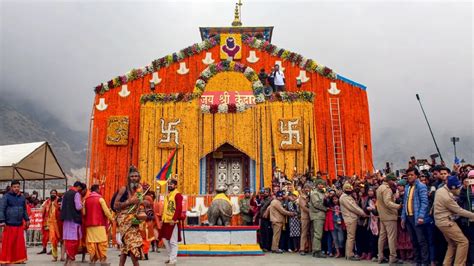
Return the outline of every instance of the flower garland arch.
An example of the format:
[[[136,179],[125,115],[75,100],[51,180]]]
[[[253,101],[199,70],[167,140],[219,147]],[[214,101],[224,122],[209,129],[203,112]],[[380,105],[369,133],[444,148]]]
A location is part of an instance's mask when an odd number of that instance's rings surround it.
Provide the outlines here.
[[[194,89],[194,93],[201,95],[205,90],[205,88],[209,80],[216,75],[222,72],[239,72],[243,74],[252,84],[253,93],[257,98],[261,93],[263,97],[263,91],[264,87],[255,71],[252,68],[237,62],[224,60],[217,63],[210,64],[200,75],[196,81]]]

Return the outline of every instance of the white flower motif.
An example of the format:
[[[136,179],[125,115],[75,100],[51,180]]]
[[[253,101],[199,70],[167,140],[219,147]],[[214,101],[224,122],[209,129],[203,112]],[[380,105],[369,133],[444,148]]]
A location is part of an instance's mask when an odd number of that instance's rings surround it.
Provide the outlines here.
[[[243,112],[247,109],[247,105],[244,103],[237,103],[236,106],[236,111],[239,112]]]
[[[208,105],[202,104],[200,107],[202,113],[210,113],[210,106]]]
[[[257,103],[261,103],[265,101],[265,96],[261,93],[256,96],[256,101]]]
[[[219,104],[218,107],[218,113],[227,113],[228,111],[228,104]]]
[[[260,80],[256,80],[258,81],[253,82],[252,86],[254,90],[255,89],[263,87],[263,85]]]
[[[247,67],[244,72],[244,76],[245,74],[246,76],[249,75],[255,71],[251,68],[249,67]]]
[[[202,76],[207,77],[205,78],[209,78],[213,75],[212,74],[209,68],[205,68],[207,69],[202,72]]]
[[[202,43],[198,43],[199,50],[200,48],[201,50],[206,46],[206,42],[200,42]]]
[[[196,86],[200,88],[204,88],[206,83],[205,82],[204,80],[200,79],[199,78],[196,82]]]
[[[316,68],[316,71],[322,73],[324,69],[324,65],[318,64]]]

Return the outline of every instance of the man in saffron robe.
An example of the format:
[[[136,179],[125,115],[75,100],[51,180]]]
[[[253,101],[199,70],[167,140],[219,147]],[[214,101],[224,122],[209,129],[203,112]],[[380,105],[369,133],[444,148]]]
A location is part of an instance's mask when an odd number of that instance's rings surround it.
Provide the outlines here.
[[[140,225],[140,229],[143,240],[143,247],[144,259],[147,260],[149,259],[149,252],[151,244],[155,239],[154,236],[154,232],[153,228],[155,223],[152,203],[154,202],[154,192],[149,190],[150,186],[147,184],[142,185],[144,191],[148,191],[144,197],[144,207],[146,211],[147,217],[145,221]]]
[[[46,224],[48,229],[49,241],[51,244],[51,254],[53,257],[53,262],[57,261],[58,257],[58,245],[62,238],[62,224],[60,220],[60,211],[57,194],[57,190],[51,190],[50,195],[49,204],[44,204],[45,209],[43,215],[48,219]],[[63,256],[60,257],[63,258]]]
[[[181,236],[180,232],[181,228],[179,228],[179,221],[182,220],[182,208],[183,196],[178,192],[177,187],[178,183],[176,179],[168,179],[168,194],[165,198],[162,220],[163,222],[160,234],[160,236],[163,240],[166,250],[168,254],[169,258],[165,263],[167,265],[176,265],[177,261],[178,244],[181,240]]]
[[[14,179],[11,183],[11,189],[0,201],[0,227],[4,227],[1,251],[0,252],[0,264],[8,264],[25,263],[27,259],[27,255],[24,235],[24,231],[29,227],[30,221],[26,208],[26,201],[24,196],[20,194],[20,182]]]
[[[112,221],[113,217],[105,201],[99,193],[99,185],[95,184],[90,189],[91,193],[86,199],[84,204],[83,213],[85,217],[84,221],[84,225],[86,229],[86,242],[87,252],[90,254],[90,263],[105,262],[107,258],[108,237],[106,229],[108,225],[107,220]]]
[[[36,254],[43,254],[47,253],[47,245],[50,238],[49,235],[49,227],[48,222],[50,206],[52,202],[51,198],[54,194],[55,198],[57,195],[57,191],[58,190],[54,189],[50,191],[50,198],[45,201],[41,206],[42,210],[42,225],[41,229],[42,235],[42,244],[43,250]]]
[[[78,251],[79,245],[82,238],[82,228],[81,230],[82,218],[81,211],[83,207],[81,200],[81,192],[86,189],[86,185],[78,181],[77,180],[71,188],[64,194],[62,203],[61,214],[61,219],[63,222],[63,238],[67,256],[65,265],[72,265],[73,261],[75,261],[75,257]]]

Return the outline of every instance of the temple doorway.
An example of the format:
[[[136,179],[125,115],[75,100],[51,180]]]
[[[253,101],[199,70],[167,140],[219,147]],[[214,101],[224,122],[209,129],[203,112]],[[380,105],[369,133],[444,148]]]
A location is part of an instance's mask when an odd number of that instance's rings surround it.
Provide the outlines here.
[[[206,156],[207,188],[207,193],[212,194],[219,186],[227,186],[227,195],[235,195],[242,194],[244,189],[250,186],[249,157],[244,153],[240,151],[231,145],[226,143],[221,146],[217,149]]]

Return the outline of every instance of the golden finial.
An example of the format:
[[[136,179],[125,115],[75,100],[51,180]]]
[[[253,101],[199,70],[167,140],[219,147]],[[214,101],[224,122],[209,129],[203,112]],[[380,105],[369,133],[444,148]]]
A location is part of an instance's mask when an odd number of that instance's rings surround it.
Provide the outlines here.
[[[232,26],[236,27],[238,26],[242,26],[241,17],[241,7],[242,5],[241,0],[238,1],[240,2],[236,3],[234,14],[234,21],[232,22]]]

